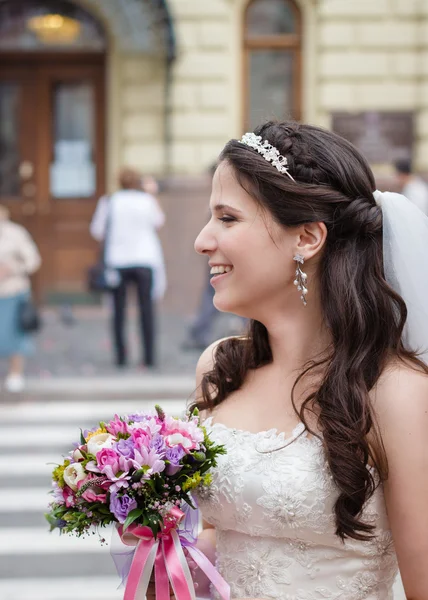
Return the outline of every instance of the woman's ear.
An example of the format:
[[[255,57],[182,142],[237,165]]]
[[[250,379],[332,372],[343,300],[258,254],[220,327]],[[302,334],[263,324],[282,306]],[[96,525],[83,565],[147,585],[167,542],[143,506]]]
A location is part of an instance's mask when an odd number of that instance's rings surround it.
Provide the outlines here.
[[[310,223],[306,223],[300,226],[300,230],[298,236],[298,241],[296,250],[307,260],[318,254],[322,250],[327,238],[327,228],[323,222],[312,222]]]

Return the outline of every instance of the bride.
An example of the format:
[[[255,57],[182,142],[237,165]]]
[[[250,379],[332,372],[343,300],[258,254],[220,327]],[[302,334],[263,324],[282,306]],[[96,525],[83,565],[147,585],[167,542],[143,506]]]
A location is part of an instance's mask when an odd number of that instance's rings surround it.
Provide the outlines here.
[[[390,600],[398,563],[408,600],[428,600],[428,381],[427,372],[428,320],[427,271],[428,221],[403,195],[375,192],[374,177],[366,161],[350,143],[330,132],[309,125],[270,122],[226,145],[214,178],[210,206],[212,217],[196,239],[195,250],[209,259],[217,309],[251,319],[248,336],[225,339],[206,349],[198,363],[198,407],[205,411],[207,429],[228,449],[213,473],[213,486],[197,498],[205,523],[198,546],[216,560],[219,571],[230,585],[232,597],[292,600]],[[208,592],[199,574],[198,596]]]

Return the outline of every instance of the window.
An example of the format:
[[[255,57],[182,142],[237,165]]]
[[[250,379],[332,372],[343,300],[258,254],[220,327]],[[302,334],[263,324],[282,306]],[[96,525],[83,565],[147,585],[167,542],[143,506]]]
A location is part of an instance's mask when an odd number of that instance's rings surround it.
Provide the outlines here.
[[[252,0],[246,9],[244,31],[244,97],[245,101],[244,116],[246,130],[252,130],[263,121],[269,119],[300,119],[300,89],[301,31],[300,13],[292,0]]]

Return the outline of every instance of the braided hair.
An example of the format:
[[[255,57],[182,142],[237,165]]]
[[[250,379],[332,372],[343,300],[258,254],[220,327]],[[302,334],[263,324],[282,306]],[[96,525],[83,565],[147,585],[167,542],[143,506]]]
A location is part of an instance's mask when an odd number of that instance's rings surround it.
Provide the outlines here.
[[[404,301],[385,281],[383,269],[382,234],[382,214],[373,197],[375,181],[368,163],[352,144],[335,134],[317,127],[291,122],[278,123],[269,122],[256,129],[254,133],[274,146],[287,158],[289,171],[295,181],[279,172],[255,151],[233,139],[227,144],[219,159],[231,165],[241,186],[284,227],[293,227],[312,222],[324,222],[327,229],[327,240],[319,265],[319,283],[321,303],[325,322],[331,333],[332,345],[329,355],[307,365],[294,384],[292,401],[296,412],[313,436],[320,430],[331,474],[340,493],[335,504],[336,533],[341,539],[350,538],[365,540],[371,537],[374,526],[362,520],[362,510],[381,480],[387,477],[386,458],[368,395],[391,358],[405,359],[426,370],[414,354],[406,351],[401,340],[408,311]],[[210,409],[222,402],[231,392],[241,387],[248,371],[273,361],[266,327],[258,321],[251,321],[248,338],[230,338],[217,346],[213,368],[202,379],[202,400],[197,403],[198,408]],[[322,379],[317,389],[308,395],[298,409],[295,404],[294,391],[298,382],[310,372],[322,368]],[[317,431],[312,431],[307,421],[307,413],[312,412],[316,405]],[[369,463],[375,466],[379,477],[374,477]],[[377,443],[369,443],[368,435]]]

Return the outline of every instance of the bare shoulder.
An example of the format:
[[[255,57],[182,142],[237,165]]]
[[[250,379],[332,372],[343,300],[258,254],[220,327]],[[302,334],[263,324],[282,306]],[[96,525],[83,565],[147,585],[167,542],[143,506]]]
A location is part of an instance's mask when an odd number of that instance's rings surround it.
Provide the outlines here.
[[[428,493],[428,377],[421,368],[402,363],[396,363],[389,366],[382,375],[373,391],[372,398],[387,459],[388,473],[383,485],[384,489],[386,508],[396,551],[400,570],[407,598],[427,598],[428,576],[426,557],[428,553],[428,515],[426,509],[426,500]]]
[[[204,375],[212,370],[215,363],[215,356],[217,348],[219,344],[227,340],[240,338],[242,336],[231,336],[229,337],[222,338],[214,342],[204,350],[199,359],[196,368],[196,400],[202,400],[202,393],[201,386]],[[203,414],[204,418],[208,416],[208,414]]]
[[[226,337],[215,341],[204,350],[201,355],[198,361],[196,368],[196,384],[198,389],[202,381],[203,376],[207,373],[212,370],[215,360],[215,353],[217,348],[220,343],[231,338]]]
[[[422,425],[427,432],[428,422],[428,375],[420,368],[407,363],[394,362],[389,365],[381,376],[372,395],[373,406],[378,419],[384,441],[388,446],[388,441],[397,440],[397,435],[400,431],[402,440],[404,429],[415,434]]]

